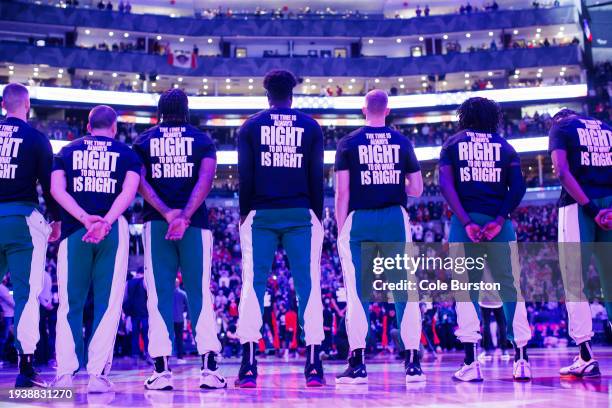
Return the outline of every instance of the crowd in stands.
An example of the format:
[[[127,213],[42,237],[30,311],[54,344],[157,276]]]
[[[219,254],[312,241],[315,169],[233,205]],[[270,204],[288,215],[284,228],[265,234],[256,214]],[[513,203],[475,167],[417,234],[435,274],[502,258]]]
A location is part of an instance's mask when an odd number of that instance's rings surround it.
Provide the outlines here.
[[[239,238],[239,214],[235,207],[212,207],[209,213],[214,239],[211,291],[217,316],[218,330],[223,346],[223,356],[228,357],[238,356],[240,348],[236,333],[236,325],[241,287],[241,256]],[[568,343],[566,311],[558,301],[563,298],[563,289],[558,271],[545,261],[550,255],[543,248],[537,258],[526,256],[522,260],[524,275],[522,285],[528,304],[529,319],[534,335],[530,347],[562,347]],[[280,247],[275,256],[269,277],[266,295],[263,337],[260,349],[278,355],[293,356],[301,345],[297,320],[295,292],[286,255]],[[329,358],[345,358],[348,351],[348,343],[343,318],[346,312],[345,295],[336,238],[338,232],[332,209],[326,208],[323,221],[325,236],[321,260],[322,274],[321,283],[324,308],[325,341],[322,349]],[[148,359],[146,352],[148,321],[146,306],[146,293],[143,282],[141,229],[133,224],[130,229],[132,236],[130,272],[116,346],[116,356],[120,356]],[[433,352],[442,352],[460,347],[453,333],[457,318],[451,299],[432,300],[421,303],[424,316],[422,346]],[[438,199],[420,202],[408,207],[413,241],[427,243],[447,241],[451,213],[445,203]],[[512,216],[519,242],[556,242],[557,207],[549,205],[523,205]],[[55,338],[55,314],[57,310],[56,255],[58,245],[50,245],[48,252],[46,302],[41,297],[41,339],[36,355],[40,363],[52,362]],[[400,348],[394,306],[387,303],[373,303],[370,308],[371,334],[368,341],[368,352],[373,353],[399,352]],[[191,324],[179,273],[175,295],[175,331],[180,340],[176,352],[179,359],[195,350],[191,330]],[[604,337],[605,310],[595,302],[592,311],[600,337]],[[4,361],[14,362],[15,355],[6,336],[0,343],[4,345]],[[137,201],[127,215],[130,222],[138,222],[143,202]],[[8,277],[0,288],[0,300],[8,291],[11,283]],[[84,321],[90,323],[93,305],[89,302]]]
[[[441,146],[447,138],[458,132],[457,122],[449,122],[414,124],[410,125],[393,125],[394,128],[406,136],[415,147],[430,146]],[[536,111],[532,116],[526,115],[522,118],[512,119],[506,119],[500,131],[507,139],[546,135],[551,123],[551,116],[545,112],[541,114]],[[73,140],[86,134],[86,123],[84,118],[78,119],[74,116],[67,115],[65,120],[45,119],[35,119],[31,122],[51,140]],[[237,127],[204,127],[215,143],[218,150],[235,150],[237,145]],[[324,149],[329,150],[335,149],[338,141],[343,137],[353,131],[354,127],[340,127],[331,125],[323,127],[324,139]],[[140,132],[151,125],[118,122],[118,139],[130,145]],[[609,101],[605,110],[609,111]]]

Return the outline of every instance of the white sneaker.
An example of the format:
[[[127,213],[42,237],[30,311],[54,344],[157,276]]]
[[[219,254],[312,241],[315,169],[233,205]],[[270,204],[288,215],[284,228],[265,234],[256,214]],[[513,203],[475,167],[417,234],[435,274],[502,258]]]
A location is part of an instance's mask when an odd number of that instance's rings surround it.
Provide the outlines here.
[[[219,389],[227,387],[227,382],[221,373],[219,369],[214,371],[204,368],[206,369],[201,369],[200,380],[200,388],[207,389]]]
[[[88,384],[87,389],[87,393],[103,393],[110,392],[114,391],[114,384],[109,380],[107,376],[103,375],[90,375]]]
[[[515,381],[530,381],[532,377],[531,368],[529,362],[523,359],[519,359],[519,360],[514,362],[513,367],[513,377]]]
[[[485,351],[483,351],[477,357],[480,362],[491,361],[493,358],[493,356],[489,354]]]
[[[57,376],[50,385],[50,388],[59,389],[65,389],[72,388],[73,386],[73,375],[69,374],[62,374],[64,375]]]
[[[500,358],[503,361],[508,361],[511,359],[511,355],[507,352],[509,351],[504,350]]]
[[[176,360],[176,363],[179,364],[185,364],[188,362],[184,359],[180,358]]]
[[[154,371],[152,375],[145,381],[144,385],[146,389],[151,390],[173,390],[172,372],[168,370],[161,372]]]
[[[208,352],[202,356],[202,365],[200,377],[200,388],[205,389],[218,389],[227,387],[227,381],[220,372],[220,370],[217,364],[218,356],[215,352]]]
[[[599,363],[593,358],[587,362],[585,361],[579,355],[574,358],[574,362],[569,366],[564,367],[560,369],[560,376],[573,376],[581,378],[600,377],[601,373],[599,367]]]
[[[469,382],[480,382],[484,380],[482,376],[480,363],[476,360],[471,363],[472,364],[466,365],[465,362],[458,371],[454,373],[453,378],[460,381]]]

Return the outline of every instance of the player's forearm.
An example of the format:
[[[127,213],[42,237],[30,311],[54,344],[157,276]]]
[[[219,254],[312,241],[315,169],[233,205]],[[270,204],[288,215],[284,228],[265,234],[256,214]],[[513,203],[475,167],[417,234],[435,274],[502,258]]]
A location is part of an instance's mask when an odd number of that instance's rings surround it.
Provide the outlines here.
[[[152,186],[147,182],[145,177],[141,175],[140,182],[138,191],[145,201],[161,214],[164,215],[171,210],[161,199],[154,190]]]
[[[571,173],[569,169],[562,169],[557,172],[558,177],[562,186],[579,205],[583,205],[587,204],[590,200],[588,196],[584,192],[574,177]]]
[[[509,181],[509,187],[503,202],[499,209],[498,216],[505,220],[508,216],[511,213],[519,206],[526,191],[526,184],[521,171],[520,166],[513,166],[510,168]]]
[[[56,189],[52,188],[51,193],[54,198],[58,204],[72,216],[80,222],[83,222],[88,215],[89,215],[76,201],[66,190]]]
[[[440,187],[441,193],[447,202],[449,206],[462,225],[466,225],[472,221],[464,209],[461,203],[455,187],[452,172],[451,166],[444,166],[449,167],[448,169],[440,168]]]
[[[422,175],[420,171],[412,173],[406,175],[406,182],[405,189],[406,193],[409,197],[413,197],[417,198],[421,196],[423,192],[423,184]]]
[[[198,180],[182,213],[185,218],[190,219],[197,210],[204,202],[212,188],[213,180],[216,168],[216,160],[208,158],[202,160]]]
[[[116,197],[111,207],[104,217],[103,217],[106,222],[111,225],[125,212],[135,198],[139,183],[140,176],[132,172],[129,171],[123,184],[121,193]]]

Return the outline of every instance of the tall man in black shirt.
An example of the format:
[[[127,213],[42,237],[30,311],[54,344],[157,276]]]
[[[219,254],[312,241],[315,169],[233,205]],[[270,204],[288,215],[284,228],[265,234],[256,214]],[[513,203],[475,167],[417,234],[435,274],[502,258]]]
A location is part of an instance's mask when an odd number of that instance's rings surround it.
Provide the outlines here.
[[[112,108],[102,105],[91,109],[87,126],[89,134],[66,145],[55,157],[51,190],[54,197],[62,207],[62,239],[58,253],[58,287],[60,304],[58,308],[56,353],[57,359],[57,377],[53,384],[54,388],[71,388],[74,373],[87,362],[87,371],[89,375],[88,392],[97,393],[113,391],[113,384],[108,378],[112,362],[115,342],[125,288],[129,253],[129,232],[127,220],[122,215],[134,199],[139,185],[140,160],[128,146],[115,139],[117,128],[117,115]],[[91,285],[93,289],[93,312],[92,335],[88,345],[86,360],[83,333],[83,311]]]
[[[549,148],[555,171],[561,182],[562,190],[558,205],[559,209],[558,233],[561,270],[565,286],[570,335],[579,347],[580,352],[571,365],[561,368],[560,374],[564,376],[585,377],[597,377],[601,375],[598,363],[593,356],[590,341],[593,335],[591,314],[588,302],[584,295],[586,271],[590,264],[592,251],[594,252],[609,319],[612,319],[612,258],[610,248],[601,243],[612,243],[612,129],[605,123],[599,120],[580,115],[573,111],[565,109],[553,116],[553,124],[549,136]]]
[[[145,381],[145,389],[168,390],[173,388],[172,373],[168,366],[168,359],[172,352],[174,336],[173,301],[176,275],[180,267],[187,294],[197,348],[202,360],[199,388],[225,388],[227,384],[217,364],[217,354],[221,351],[210,289],[213,237],[208,225],[208,213],[205,200],[212,187],[216,166],[216,149],[208,134],[189,124],[188,98],[184,92],[178,89],[171,89],[161,95],[158,106],[158,113],[161,123],[140,135],[133,146],[143,162],[140,192],[145,200],[145,279],[148,295],[149,323],[149,354],[155,361],[154,373]]]
[[[441,149],[440,162],[440,185],[441,191],[453,212],[449,235],[449,241],[455,256],[476,258],[480,256],[486,257],[493,262],[490,266],[492,278],[500,285],[500,293],[506,318],[508,339],[515,345],[515,359],[513,367],[513,378],[518,381],[527,381],[531,379],[531,370],[526,351],[526,347],[531,335],[524,301],[521,296],[519,283],[520,265],[516,243],[516,234],[509,216],[519,204],[526,191],[526,186],[521,170],[519,157],[513,147],[497,133],[501,118],[501,111],[497,102],[484,98],[469,98],[458,109],[460,131],[448,139]],[[475,348],[480,339],[480,314],[477,290],[456,295],[458,327],[455,334],[465,347],[464,365],[453,375],[456,380],[474,382],[483,381],[481,366],[475,358]],[[467,274],[472,282],[481,281],[484,270],[475,268]],[[479,242],[478,246],[464,243]],[[453,278],[466,276],[458,273]]]
[[[342,266],[347,295],[346,326],[351,353],[346,370],[336,378],[336,383],[343,384],[368,383],[364,355],[368,326],[369,303],[361,285],[362,265],[371,264],[371,255],[365,256],[361,243],[404,243],[397,249],[405,250],[405,243],[413,241],[406,207],[408,196],[418,197],[422,194],[423,186],[420,166],[411,143],[404,135],[385,126],[385,120],[389,113],[387,93],[380,90],[373,90],[366,95],[363,111],[367,125],[342,138],[338,144],[335,163],[336,177],[336,192],[335,203],[338,228],[338,249]],[[406,304],[396,302],[398,324],[406,351],[405,360],[406,383],[425,381],[419,361],[418,351],[421,334],[421,317],[418,300],[410,299]],[[375,251],[383,254],[389,250],[386,246]]]
[[[292,108],[292,92],[297,83],[292,73],[285,71],[272,71],[267,74],[264,81],[270,108],[250,117],[239,130],[239,174],[241,227],[240,234],[243,259],[243,283],[239,309],[237,333],[243,345],[243,358],[237,383],[238,387],[255,387],[257,375],[255,349],[261,333],[264,298],[267,279],[277,247],[281,244],[287,253],[298,300],[298,319],[304,331],[307,348],[307,361],[305,371],[307,386],[320,386],[324,384],[322,365],[319,358],[320,346],[324,338],[320,278],[320,260],[323,238],[323,228],[321,223],[323,204],[323,136],[320,126],[312,118]]]
[[[45,382],[39,377],[32,365],[33,356],[39,337],[39,311],[38,296],[43,286],[47,241],[56,241],[60,235],[59,211],[54,199],[50,196],[50,176],[53,158],[51,145],[45,136],[27,124],[27,118],[30,107],[29,95],[26,87],[20,84],[14,83],[4,87],[2,98],[2,106],[7,112],[6,120],[0,122],[0,232],[0,280],[8,272],[11,276],[14,291],[15,309],[15,345],[19,355],[19,374],[16,381],[16,387],[46,386]],[[54,222],[49,226],[38,210],[37,182],[40,183],[49,214]]]

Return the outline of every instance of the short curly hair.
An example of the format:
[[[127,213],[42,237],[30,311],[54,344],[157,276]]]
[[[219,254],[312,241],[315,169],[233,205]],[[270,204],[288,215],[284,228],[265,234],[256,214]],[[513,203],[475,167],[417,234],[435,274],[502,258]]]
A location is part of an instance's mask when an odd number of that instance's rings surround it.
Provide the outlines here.
[[[166,91],[160,96],[158,103],[158,119],[167,122],[171,121],[176,122],[189,122],[189,117],[188,98],[184,91],[174,88]]]
[[[464,101],[458,108],[457,113],[459,120],[459,128],[462,130],[469,130],[486,133],[495,133],[498,131],[503,115],[500,107],[498,103],[489,99],[481,97],[473,97]]]
[[[274,70],[267,73],[263,81],[263,85],[267,92],[269,99],[274,100],[285,100],[291,98],[293,94],[293,88],[297,85],[297,81],[294,75],[290,72],[286,70]]]

